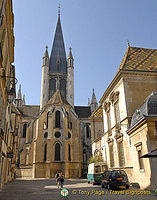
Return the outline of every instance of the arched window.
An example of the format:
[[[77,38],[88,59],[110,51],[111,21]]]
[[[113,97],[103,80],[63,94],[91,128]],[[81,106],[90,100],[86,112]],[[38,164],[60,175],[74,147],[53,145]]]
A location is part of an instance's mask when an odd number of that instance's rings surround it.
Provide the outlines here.
[[[71,161],[71,151],[70,144],[68,144],[68,160]]]
[[[55,116],[55,128],[60,128],[60,111],[56,111]]]
[[[26,138],[26,132],[27,124],[24,124],[23,127],[23,138]]]
[[[47,144],[45,144],[44,151],[44,162],[46,162],[47,158]]]
[[[63,97],[66,97],[66,80],[65,79],[61,79],[60,82],[60,90]]]
[[[61,144],[57,143],[55,145],[55,161],[60,161],[60,145]]]

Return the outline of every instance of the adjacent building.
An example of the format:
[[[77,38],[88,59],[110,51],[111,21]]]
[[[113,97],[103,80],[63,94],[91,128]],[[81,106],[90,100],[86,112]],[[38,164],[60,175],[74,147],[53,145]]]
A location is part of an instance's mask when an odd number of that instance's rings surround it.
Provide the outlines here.
[[[156,189],[157,185],[157,181],[156,176],[157,176],[157,172],[156,168],[157,162],[156,158],[141,158],[141,156],[155,149],[156,149],[157,145],[157,91],[154,91],[147,97],[143,104],[138,108],[137,108],[132,117],[130,128],[128,129],[127,133],[130,137],[131,149],[133,155],[132,159],[133,169],[132,175],[133,177],[133,181],[138,183],[141,187],[142,188],[151,188]]]
[[[134,137],[130,135],[132,129],[129,129],[133,123],[133,115],[138,108],[142,105],[144,101],[153,91],[157,91],[157,50],[153,49],[149,49],[136,47],[131,47],[129,45],[125,55],[115,76],[104,93],[100,100],[100,103],[103,109],[103,116],[104,130],[99,138],[98,135],[95,140],[94,139],[92,143],[93,151],[93,156],[98,151],[102,153],[103,157],[106,161],[109,169],[124,169],[127,173],[129,177],[130,182],[139,182],[141,188],[147,187],[150,180],[145,183],[141,180],[137,179],[135,175],[137,169],[137,175],[147,178],[150,176],[145,174],[147,170],[141,172],[138,163],[137,158],[137,154],[134,153],[136,144],[134,145],[135,141],[133,142]],[[137,134],[140,138],[140,142],[142,142],[144,146],[143,148],[147,149],[146,144],[146,136],[142,132]],[[92,124],[93,133],[91,138],[95,138],[96,133],[99,128],[98,122],[95,123],[98,125]],[[149,150],[154,148],[154,143],[150,143]],[[156,126],[154,126],[153,131],[156,132]],[[98,149],[98,143],[102,145]],[[152,139],[156,140],[154,135]],[[153,108],[155,111],[155,103]],[[137,165],[135,168],[135,162]],[[92,115],[96,114],[97,111]]]
[[[0,188],[2,188],[5,183],[13,179],[15,175],[18,151],[18,125],[20,122],[20,113],[13,103],[13,99],[14,99],[16,94],[15,89],[15,84],[17,83],[17,79],[15,77],[15,68],[12,63],[14,62],[14,31],[13,33],[14,27],[14,17],[12,5],[12,0],[1,0],[0,3]]]

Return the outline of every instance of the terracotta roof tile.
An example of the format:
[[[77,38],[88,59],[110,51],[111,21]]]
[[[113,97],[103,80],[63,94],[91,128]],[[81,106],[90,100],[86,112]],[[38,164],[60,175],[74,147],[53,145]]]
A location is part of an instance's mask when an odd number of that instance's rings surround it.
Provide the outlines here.
[[[155,49],[150,49],[135,47],[128,47],[127,51],[123,59],[119,68],[119,70],[127,70],[146,71],[152,71],[157,72],[157,50]]]

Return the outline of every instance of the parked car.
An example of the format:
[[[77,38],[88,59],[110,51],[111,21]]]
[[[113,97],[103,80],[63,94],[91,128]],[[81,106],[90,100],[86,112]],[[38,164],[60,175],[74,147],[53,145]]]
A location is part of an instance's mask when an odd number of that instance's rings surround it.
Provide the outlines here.
[[[103,188],[105,187],[109,189],[111,188],[115,188],[121,186],[125,186],[126,189],[129,189],[129,184],[128,177],[124,170],[108,170],[110,171],[105,171],[103,174],[101,182],[102,189]]]
[[[88,178],[88,183],[92,183],[93,185],[96,184],[101,184],[101,180],[105,169],[106,171],[107,167],[106,163],[98,162],[97,163],[93,163],[89,164],[88,169],[87,180]]]

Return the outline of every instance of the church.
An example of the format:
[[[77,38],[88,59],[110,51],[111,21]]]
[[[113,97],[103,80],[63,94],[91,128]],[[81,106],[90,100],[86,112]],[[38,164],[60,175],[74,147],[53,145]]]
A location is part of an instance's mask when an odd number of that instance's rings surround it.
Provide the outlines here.
[[[47,46],[43,57],[41,90],[41,99],[40,106],[34,106],[26,105],[24,99],[22,100],[21,88],[19,88],[17,106],[22,115],[22,121],[20,125],[19,142],[20,142],[19,163],[19,168],[16,174],[20,177],[43,178],[49,178],[54,177],[56,173],[62,171],[66,178],[86,177],[87,172],[88,160],[92,154],[91,143],[91,127],[89,118],[98,106],[94,91],[92,96],[91,103],[89,101],[87,106],[74,106],[74,61],[71,48],[69,49],[68,58],[66,55],[60,16],[60,12],[59,10],[57,24],[52,49],[49,57],[48,48]]]

